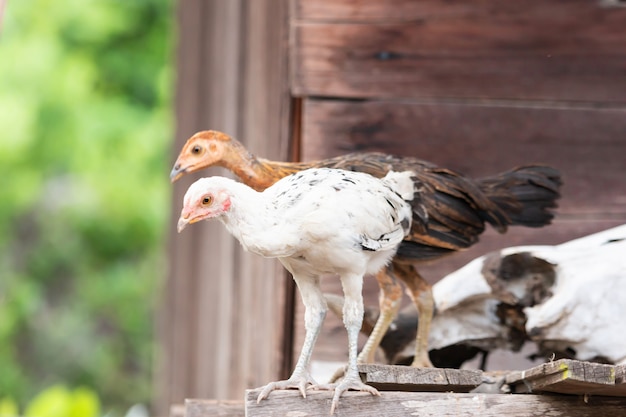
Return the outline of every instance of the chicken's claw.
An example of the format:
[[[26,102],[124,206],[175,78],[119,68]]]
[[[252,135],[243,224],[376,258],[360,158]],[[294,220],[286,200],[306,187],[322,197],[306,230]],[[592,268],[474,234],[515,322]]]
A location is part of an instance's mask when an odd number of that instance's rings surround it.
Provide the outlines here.
[[[315,390],[334,390],[334,394],[331,406],[330,415],[333,415],[339,403],[339,399],[343,393],[349,390],[368,392],[373,395],[380,396],[379,391],[375,388],[364,383],[357,377],[346,377],[339,383],[334,383],[315,385],[310,389]]]
[[[295,389],[299,390],[303,398],[306,398],[306,394],[307,388],[318,385],[309,375],[293,376],[288,379],[280,381],[271,382],[265,386],[263,388],[257,399],[257,403],[268,397],[271,392],[275,390]]]

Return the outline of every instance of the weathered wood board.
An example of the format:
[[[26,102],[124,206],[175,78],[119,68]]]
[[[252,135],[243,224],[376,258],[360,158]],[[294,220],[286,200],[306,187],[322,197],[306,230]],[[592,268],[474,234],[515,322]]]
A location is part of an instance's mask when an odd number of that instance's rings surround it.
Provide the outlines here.
[[[623,193],[615,190],[626,190],[626,177],[623,173],[626,158],[626,108],[606,108],[599,106],[524,105],[498,103],[430,102],[415,100],[335,100],[305,98],[302,109],[302,159],[311,160],[360,151],[377,151],[414,156],[474,177],[486,176],[526,163],[546,163],[562,171],[564,184],[557,214],[552,225],[539,229],[512,227],[503,236],[488,227],[478,243],[465,251],[417,267],[425,279],[433,283],[473,259],[490,251],[510,246],[536,244],[557,244],[626,223],[626,201]],[[343,325],[334,315],[329,314],[313,354],[316,360],[329,361],[346,360],[346,345],[338,342],[346,340]],[[366,278],[364,285],[365,305],[377,305],[379,290],[375,280]],[[342,294],[339,280],[329,278],[322,281],[323,291]],[[297,338],[294,346],[299,347],[303,339],[302,310],[300,306],[296,323]],[[532,365],[521,359],[517,363],[494,365],[511,369],[523,369]]]
[[[571,12],[566,16],[558,16],[548,17],[544,15],[566,10],[566,6],[556,1],[534,0],[525,1],[524,6],[513,3],[500,3],[488,0],[479,2],[455,2],[443,0],[387,0],[383,2],[374,0],[292,0],[292,16],[301,21],[371,22],[388,21],[410,21],[418,23],[425,17],[433,17],[448,18],[463,17],[470,18],[498,14],[509,15],[515,12],[520,13],[524,12],[534,19],[547,18],[565,21],[572,19],[571,15],[582,16],[585,11],[594,10],[609,11],[615,8],[623,7],[618,0],[614,1],[608,0],[595,3],[582,0],[568,0]]]
[[[603,190],[626,190],[626,177],[623,173],[626,155],[626,108],[612,109],[588,107],[536,106],[520,106],[512,104],[484,103],[480,105],[469,105],[465,103],[437,103],[433,102],[370,100],[365,101],[306,99],[303,103],[303,159],[311,160],[360,151],[377,151],[420,158],[446,168],[454,169],[472,177],[491,175],[522,164],[537,163],[549,164],[562,171],[564,184],[559,214],[586,216],[595,211],[607,218],[626,220],[626,204],[621,193],[609,192]]]
[[[626,364],[622,364],[615,367],[615,384],[617,385],[621,385],[622,387],[626,387]]]
[[[392,392],[381,392],[381,396],[373,396],[369,393],[351,392],[345,393],[341,398],[335,413],[336,417],[354,416],[367,417],[420,415],[420,417],[435,416],[461,416],[500,417],[505,416],[528,417],[544,416],[563,417],[602,417],[610,415],[618,416],[623,414],[626,409],[626,398],[612,397],[591,397],[586,401],[576,396],[483,394],[455,393]],[[302,417],[311,416],[328,416],[333,393],[328,391],[309,392],[304,400],[298,392],[293,390],[272,392],[268,398],[257,404],[258,390],[247,390],[246,395],[246,417],[263,417],[293,415]]]
[[[358,367],[362,380],[366,383],[382,391],[421,391],[458,392],[468,392],[481,384],[483,380],[481,371],[471,370],[446,369],[434,368],[416,368],[404,366],[398,366],[374,364],[365,364]]]
[[[513,392],[520,393],[543,392],[551,392],[569,394],[590,394],[606,396],[626,396],[626,383],[624,379],[624,365],[617,366],[570,360],[563,359],[557,361],[546,363],[528,370],[512,372],[505,377],[505,382],[510,385]]]
[[[487,375],[480,371],[445,369],[418,369],[402,366],[372,365],[359,365],[359,371],[364,381],[380,390],[381,396],[373,396],[369,393],[347,392],[341,398],[335,416],[419,415],[424,416],[474,416],[499,417],[503,415],[528,416],[548,415],[553,416],[590,416],[621,415],[626,408],[625,367],[568,360],[560,360],[521,372],[499,372],[514,394],[463,393],[481,384]],[[307,416],[328,415],[333,394],[331,391],[308,391],[305,399],[297,390],[281,390],[272,392],[268,398],[257,404],[258,388],[245,392],[245,406],[243,401],[186,400],[184,408],[172,407],[171,417],[203,417],[214,416],[235,417],[246,416],[250,417],[295,415],[303,417]]]
[[[589,101],[626,103],[626,79],[623,75],[626,51],[626,8],[605,7],[610,3],[620,2],[576,0],[572,1],[538,0],[518,2],[484,1],[478,4],[437,0],[413,2],[403,0],[380,1],[328,0],[318,1],[294,0],[290,39],[291,89],[296,96],[311,96],[369,98],[494,98],[503,99]]]

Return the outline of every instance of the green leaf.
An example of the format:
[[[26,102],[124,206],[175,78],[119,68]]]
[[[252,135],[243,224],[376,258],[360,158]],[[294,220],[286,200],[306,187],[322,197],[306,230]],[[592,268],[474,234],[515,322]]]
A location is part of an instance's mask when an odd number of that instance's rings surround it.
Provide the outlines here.
[[[67,417],[98,417],[100,414],[100,402],[98,396],[93,390],[83,387],[78,387],[72,393],[72,399]]]
[[[0,398],[0,417],[14,417],[19,415],[19,412],[17,404],[11,397]]]
[[[24,417],[67,417],[70,407],[71,395],[69,391],[66,387],[59,385],[54,385],[42,391],[27,405],[24,413]]]
[[[24,415],[26,417],[98,417],[100,414],[100,402],[96,393],[91,389],[84,387],[77,388],[72,391],[61,385],[54,385],[40,392],[27,406]],[[18,408],[15,408],[16,413]]]

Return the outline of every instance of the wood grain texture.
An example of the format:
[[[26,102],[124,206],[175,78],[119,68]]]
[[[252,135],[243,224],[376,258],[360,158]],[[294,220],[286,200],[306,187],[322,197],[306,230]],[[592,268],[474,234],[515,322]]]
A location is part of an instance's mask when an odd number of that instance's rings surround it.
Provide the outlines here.
[[[540,392],[551,392],[569,394],[588,394],[608,396],[626,396],[626,387],[622,381],[616,381],[617,372],[623,373],[623,366],[617,366],[562,359],[557,361],[546,363],[528,370],[509,373],[504,381],[512,387],[513,392],[519,393]]]
[[[607,415],[626,405],[626,392],[618,379],[623,377],[623,366],[616,366],[568,360],[558,360],[521,372],[499,372],[511,386],[513,392],[520,393],[555,392],[573,395],[518,395],[473,393],[459,394],[458,392],[475,388],[483,381],[483,373],[479,371],[444,369],[417,369],[403,366],[359,365],[359,372],[365,382],[381,390],[381,397],[375,397],[367,393],[346,392],[341,398],[337,416],[416,415],[425,416],[499,416],[504,415],[527,416],[547,415],[554,416],[598,416]],[[243,401],[224,401],[193,399],[186,400],[184,407],[174,407],[172,417],[245,416],[276,416],[291,415],[304,416],[327,415],[333,393],[329,391],[307,391],[307,398],[302,398],[298,390],[273,391],[268,398],[257,404],[258,389],[245,391],[245,415]],[[434,393],[424,391],[442,391]]]
[[[331,100],[307,98],[303,100],[302,131],[302,160],[313,160],[359,151],[380,151],[400,155],[411,155],[462,172],[471,177],[487,176],[527,163],[546,163],[558,168],[563,174],[562,196],[552,225],[539,229],[512,227],[504,236],[488,228],[477,244],[465,251],[419,266],[419,271],[431,284],[473,259],[490,251],[510,246],[537,244],[557,244],[626,223],[626,177],[623,173],[626,160],[626,109],[580,106],[576,107],[559,105],[523,106],[514,103],[452,102],[377,100]],[[345,333],[342,322],[329,313],[314,352],[314,360],[346,360]],[[364,286],[365,304],[374,306],[378,304],[378,288],[374,279],[367,277]],[[322,281],[323,291],[341,294],[340,281],[329,277]],[[298,332],[295,345],[299,347],[302,340],[302,310],[300,305],[295,327]],[[520,356],[517,362],[502,364],[507,369],[522,369],[532,364]],[[497,369],[498,361],[489,362],[489,369]]]
[[[620,396],[626,396],[626,364],[624,364],[615,366],[615,389],[620,392]]]
[[[294,95],[363,98],[463,98],[626,103],[626,78],[624,74],[626,49],[626,9],[602,7],[599,2],[580,0],[566,2],[554,0],[546,1],[513,2],[483,1],[479,5],[441,1],[411,2],[403,1],[381,2],[374,0],[353,2],[349,0],[316,2],[295,1],[295,13],[291,25],[291,88]]]
[[[626,201],[618,190],[626,190],[626,176],[622,174],[626,159],[626,109],[606,109],[590,107],[571,108],[556,106],[529,107],[491,103],[478,104],[372,100],[364,101],[305,99],[303,107],[303,159],[318,159],[349,152],[364,151],[380,151],[393,154],[414,156],[461,172],[473,177],[486,176],[528,163],[546,163],[562,171],[564,184],[559,213],[584,217],[594,212],[608,219],[626,220]]]
[[[365,364],[358,367],[362,380],[366,383],[382,391],[427,391],[450,392],[467,392],[482,384],[482,371],[433,368],[416,368],[404,366],[398,366],[374,364]]]
[[[505,3],[499,3],[492,0],[485,0],[470,2],[439,0],[422,0],[418,2],[411,0],[387,0],[383,2],[372,0],[291,0],[292,6],[291,16],[294,20],[305,21],[344,22],[415,21],[432,16],[448,18],[462,16],[472,17],[490,14],[528,14],[537,20],[543,16],[565,10],[570,10],[574,13],[581,14],[587,11],[599,9],[609,11],[624,7],[619,0],[607,0],[596,2],[588,2],[584,0],[569,0],[565,6],[559,1],[529,0],[522,5],[515,2]],[[554,16],[553,19],[568,19],[568,16]]]
[[[165,415],[171,404],[180,403],[186,398],[240,399],[244,389],[280,377],[285,362],[283,346],[292,344],[285,339],[285,327],[291,327],[289,316],[284,315],[288,280],[281,264],[245,252],[221,224],[206,222],[177,235],[175,228],[185,190],[198,176],[227,175],[224,170],[213,170],[184,178],[174,184],[168,244],[168,272],[159,313],[157,330],[161,349],[157,358],[155,409],[157,415]],[[212,1],[192,0],[178,3],[179,46],[177,63],[176,136],[171,155],[173,160],[187,138],[197,131],[211,128],[223,130],[243,139],[249,149],[266,154],[276,159],[289,159],[289,98],[287,81],[287,0],[226,0]]]
[[[418,415],[422,417],[436,416],[493,417],[509,416],[526,417],[546,416],[589,417],[613,415],[622,415],[626,406],[626,398],[610,397],[591,397],[585,401],[577,396],[520,395],[407,392],[382,392],[379,398],[366,393],[347,392],[341,397],[339,405],[335,413],[335,417],[354,416],[370,417]],[[268,398],[257,404],[258,390],[247,390],[246,395],[246,413],[247,417],[294,416],[328,416],[333,392],[309,392],[306,399],[302,398],[298,392],[293,390],[272,392]]]
[[[293,19],[307,21],[337,21],[376,22],[381,20],[398,21],[414,21],[429,16],[447,16],[470,15],[476,10],[476,3],[458,2],[447,2],[440,0],[425,0],[417,2],[413,0],[388,0],[383,2],[368,0],[318,0],[314,1],[306,0],[292,0],[293,6]],[[504,4],[498,7],[505,7]]]

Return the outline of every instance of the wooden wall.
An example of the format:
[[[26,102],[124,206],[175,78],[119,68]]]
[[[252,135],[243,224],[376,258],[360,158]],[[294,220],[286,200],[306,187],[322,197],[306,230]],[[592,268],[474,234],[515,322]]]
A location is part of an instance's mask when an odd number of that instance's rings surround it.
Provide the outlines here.
[[[393,0],[389,1],[361,0],[294,0],[291,38],[293,47],[290,53],[293,95],[362,98],[444,98],[585,101],[623,103],[626,91],[623,62],[626,45],[624,41],[624,8],[603,6],[601,2],[589,0],[556,1],[552,0],[528,0],[523,2],[422,0]]]
[[[526,163],[543,162],[561,169],[565,185],[554,225],[541,229],[512,228],[505,236],[488,229],[478,244],[468,251],[421,266],[420,271],[433,283],[471,259],[493,249],[520,244],[555,244],[626,222],[626,22],[626,8],[616,7],[618,2],[535,0],[521,2],[481,1],[470,2],[391,0],[293,0],[290,28],[290,55],[291,93],[302,98],[301,157],[306,160],[329,157],[349,152],[372,150],[414,156],[475,176],[486,176]],[[339,321],[329,316],[313,360],[344,360],[346,336]],[[372,278],[365,283],[366,304],[376,305],[378,289]],[[325,291],[341,293],[340,285],[334,279],[325,280]],[[302,341],[299,332],[296,347]]]

